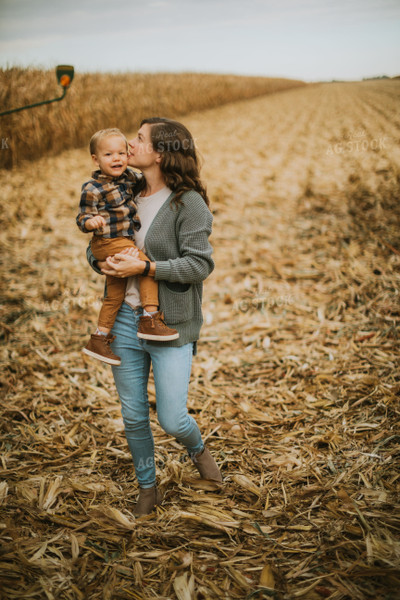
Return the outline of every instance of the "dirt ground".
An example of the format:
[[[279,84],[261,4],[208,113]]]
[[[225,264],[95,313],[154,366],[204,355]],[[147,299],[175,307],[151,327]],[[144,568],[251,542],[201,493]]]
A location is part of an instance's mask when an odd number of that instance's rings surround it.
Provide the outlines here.
[[[200,484],[181,447],[157,425],[153,385],[150,390],[159,481],[166,498],[155,514],[136,521],[131,512],[137,490],[110,369],[84,356],[80,350],[96,320],[104,282],[85,262],[86,237],[75,225],[80,187],[92,170],[87,150],[71,150],[57,157],[35,160],[12,172],[0,171],[3,204],[1,232],[2,306],[0,473],[0,598],[87,599],[235,599],[275,597],[279,600],[306,599],[395,600],[400,583],[399,502],[399,421],[400,141],[400,80],[312,85],[191,115],[181,120],[192,132],[204,160],[203,173],[212,201],[216,269],[205,283],[204,324],[198,354],[194,359],[189,406],[225,476],[223,490]]]

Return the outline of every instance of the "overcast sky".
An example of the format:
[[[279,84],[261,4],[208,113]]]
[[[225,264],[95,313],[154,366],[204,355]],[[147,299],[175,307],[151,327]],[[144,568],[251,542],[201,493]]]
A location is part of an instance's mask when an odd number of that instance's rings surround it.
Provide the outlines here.
[[[384,74],[391,76],[400,74],[400,0],[117,0],[0,0],[0,66],[32,66],[52,68],[58,64],[73,64],[76,71],[174,71],[215,72],[289,77],[311,81],[337,79],[353,80]]]

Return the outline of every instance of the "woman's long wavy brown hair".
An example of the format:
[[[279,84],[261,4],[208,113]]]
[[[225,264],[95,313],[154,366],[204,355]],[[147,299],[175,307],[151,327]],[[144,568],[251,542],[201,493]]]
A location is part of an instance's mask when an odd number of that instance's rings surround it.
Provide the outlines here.
[[[173,201],[177,205],[182,203],[181,197],[186,191],[195,190],[201,195],[208,206],[209,200],[205,187],[200,178],[200,164],[193,137],[186,127],[179,122],[164,117],[155,117],[142,120],[140,127],[148,123],[151,127],[151,140],[154,150],[161,153],[160,167],[167,185],[175,194]]]

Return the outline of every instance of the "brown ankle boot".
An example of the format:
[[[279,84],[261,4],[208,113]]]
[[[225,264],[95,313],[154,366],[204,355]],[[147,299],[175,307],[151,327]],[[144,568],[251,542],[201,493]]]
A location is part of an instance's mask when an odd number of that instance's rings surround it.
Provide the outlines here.
[[[83,352],[88,355],[101,361],[111,365],[120,365],[121,361],[120,357],[114,354],[111,349],[110,345],[116,337],[110,334],[105,335],[97,334],[92,334],[88,343],[84,349],[83,347]]]
[[[139,494],[137,502],[133,511],[134,516],[141,516],[149,514],[154,510],[155,506],[161,504],[162,496],[156,486],[149,488],[139,488]]]
[[[208,449],[209,448],[204,447],[204,449],[199,453],[191,457],[194,464],[198,470],[200,474],[202,479],[218,482],[216,483],[222,483],[222,476],[220,471],[214,459]]]
[[[141,316],[139,319],[139,325],[137,334],[138,338],[147,340],[160,341],[170,341],[179,338],[179,334],[177,330],[169,327],[165,324],[163,313],[158,311],[150,316]]]

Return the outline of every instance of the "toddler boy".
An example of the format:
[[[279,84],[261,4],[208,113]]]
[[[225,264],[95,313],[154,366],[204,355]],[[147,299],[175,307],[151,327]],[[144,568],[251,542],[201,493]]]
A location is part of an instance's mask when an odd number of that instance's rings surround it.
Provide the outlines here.
[[[135,248],[134,234],[140,227],[140,220],[137,214],[137,207],[134,197],[135,188],[140,176],[128,167],[128,144],[126,138],[119,129],[114,128],[97,131],[90,140],[90,151],[94,162],[98,169],[92,173],[92,179],[83,184],[80,203],[80,211],[76,219],[78,227],[85,233],[93,231],[91,246],[94,257],[101,262],[127,248]],[[119,365],[122,360],[111,351],[110,344],[116,337],[110,333],[119,309],[124,299],[126,286],[126,279],[106,275],[106,291],[99,317],[97,329],[82,352],[111,365]],[[169,328],[164,322],[162,313],[158,310],[158,285],[154,278],[146,275],[140,277],[140,295],[143,312],[138,330],[138,338],[160,341],[168,341],[179,338],[179,333],[174,329]],[[146,255],[139,249],[139,258],[146,262],[145,275],[150,264]]]

